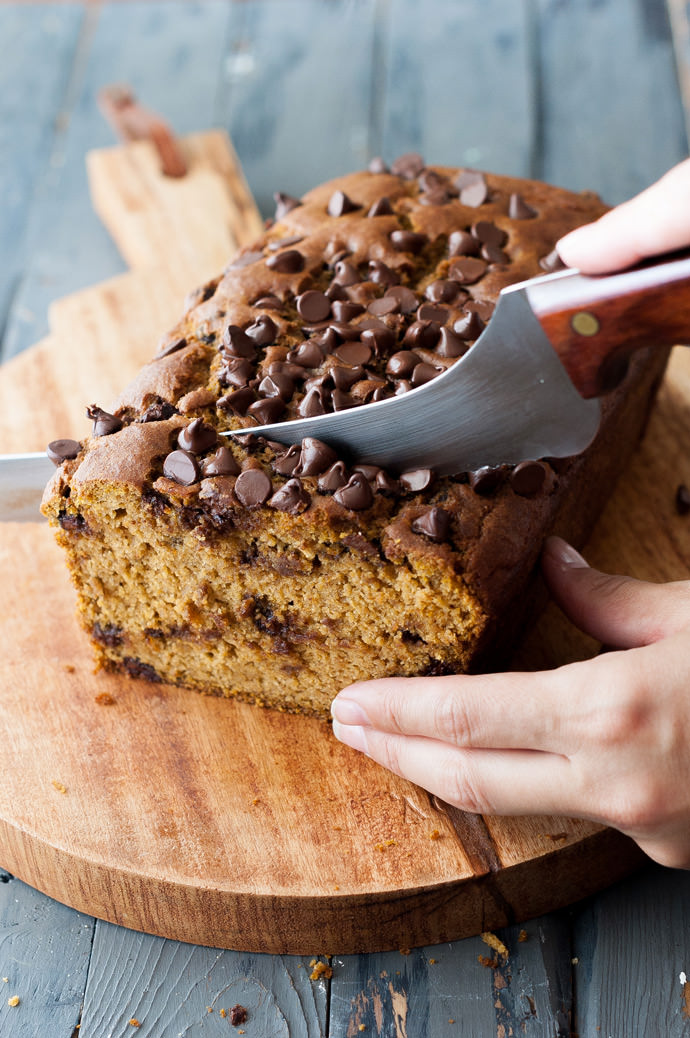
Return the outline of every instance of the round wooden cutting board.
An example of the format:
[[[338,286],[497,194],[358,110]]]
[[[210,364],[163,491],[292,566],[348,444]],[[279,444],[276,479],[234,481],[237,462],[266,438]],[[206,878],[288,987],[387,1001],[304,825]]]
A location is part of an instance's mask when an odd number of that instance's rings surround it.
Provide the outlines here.
[[[565,905],[617,880],[642,860],[633,843],[596,824],[556,817],[520,818],[474,817],[456,811],[336,742],[326,723],[93,671],[90,648],[74,617],[74,596],[62,558],[45,523],[0,524],[0,582],[3,598],[0,650],[0,863],[24,881],[78,910],[125,926],[197,944],[276,953],[351,953],[432,944],[478,933]],[[51,315],[53,335],[0,369],[0,451],[37,450],[56,437],[86,434],[84,403],[108,403],[153,351],[151,345],[179,314],[181,293],[176,269],[147,270],[145,257],[138,270],[57,303]],[[690,570],[690,521],[673,508],[676,485],[690,482],[690,465],[681,444],[690,442],[690,351],[676,350],[644,443],[618,485],[585,554],[597,566],[658,580],[686,576]],[[129,227],[120,207],[134,197],[132,219],[144,219],[139,203],[187,214],[190,185],[158,184],[139,145],[92,156],[102,213],[111,204],[111,226]],[[558,665],[598,650],[549,606],[523,646],[517,665],[530,669]],[[209,163],[200,181],[199,206],[204,206],[213,163],[219,184],[228,183],[228,152],[215,135],[194,138],[196,161]],[[139,162],[147,190],[129,190]],[[136,222],[131,242],[152,240]],[[202,254],[220,269],[222,262],[210,246]],[[210,214],[194,229],[216,225]],[[188,283],[193,262],[178,275]]]

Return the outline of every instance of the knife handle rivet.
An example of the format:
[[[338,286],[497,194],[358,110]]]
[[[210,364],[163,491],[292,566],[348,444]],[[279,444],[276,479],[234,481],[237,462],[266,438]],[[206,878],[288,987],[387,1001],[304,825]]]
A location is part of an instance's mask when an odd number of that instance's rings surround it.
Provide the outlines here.
[[[586,311],[580,311],[573,315],[571,322],[571,327],[577,334],[585,336],[592,336],[597,334],[600,328],[599,322],[595,315]]]

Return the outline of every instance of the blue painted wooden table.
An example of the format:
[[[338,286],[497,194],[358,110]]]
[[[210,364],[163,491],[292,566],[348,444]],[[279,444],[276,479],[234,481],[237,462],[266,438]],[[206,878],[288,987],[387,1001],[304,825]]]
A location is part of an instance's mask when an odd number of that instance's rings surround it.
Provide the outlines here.
[[[0,5],[0,358],[8,359],[45,335],[50,301],[124,269],[115,247],[91,210],[84,166],[85,151],[113,142],[94,100],[101,85],[125,81],[182,134],[219,125],[229,130],[255,197],[268,216],[274,189],[299,194],[322,179],[364,166],[372,155],[420,151],[432,162],[467,165],[544,179],[575,189],[591,188],[613,204],[636,192],[688,153],[682,92],[685,71],[682,33],[675,54],[665,0],[367,0],[247,0],[238,3],[151,1],[132,3]],[[0,873],[0,1038],[167,1038],[226,1035],[352,1038],[360,1034],[400,1038],[554,1036],[633,1038],[690,1035],[690,875],[652,866],[593,899],[497,934],[510,953],[490,966],[493,953],[479,938],[410,951],[331,958],[332,977],[313,977],[309,959],[208,949],[139,934],[82,915]],[[247,1022],[233,1026],[229,1010],[237,1003],[248,1009]],[[670,2],[678,31],[680,4]]]

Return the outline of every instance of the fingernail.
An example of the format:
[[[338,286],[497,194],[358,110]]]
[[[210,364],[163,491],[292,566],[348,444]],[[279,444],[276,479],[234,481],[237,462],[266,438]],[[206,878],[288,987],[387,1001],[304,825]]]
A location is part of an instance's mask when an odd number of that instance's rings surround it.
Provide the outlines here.
[[[332,716],[344,725],[371,726],[371,722],[363,708],[355,701],[339,694],[334,700],[331,707]]]
[[[346,724],[340,724],[335,718],[333,721],[333,732],[336,738],[343,743],[356,750],[367,753],[367,743],[365,729],[361,726]]]
[[[547,539],[545,549],[554,560],[563,568],[589,568],[589,564],[585,560],[574,547],[560,537],[553,536]]]

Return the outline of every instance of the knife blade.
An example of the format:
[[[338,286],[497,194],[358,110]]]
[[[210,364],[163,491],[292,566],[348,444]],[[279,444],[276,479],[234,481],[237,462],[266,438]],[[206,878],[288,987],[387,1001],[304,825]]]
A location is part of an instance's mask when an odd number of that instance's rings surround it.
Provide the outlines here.
[[[45,487],[55,470],[55,465],[45,453],[0,454],[0,521],[42,521],[43,517],[40,511],[40,504]]]

